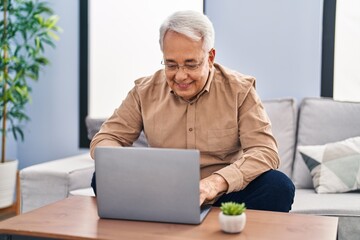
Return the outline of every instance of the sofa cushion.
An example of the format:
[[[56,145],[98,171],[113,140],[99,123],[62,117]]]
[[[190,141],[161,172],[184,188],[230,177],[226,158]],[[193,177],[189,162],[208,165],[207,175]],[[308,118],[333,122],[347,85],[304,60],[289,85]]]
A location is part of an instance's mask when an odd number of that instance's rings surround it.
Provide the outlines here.
[[[324,145],[304,146],[299,146],[298,149],[311,173],[315,191],[318,193],[329,193],[346,192],[360,189],[360,137],[356,137],[333,143],[329,143]]]
[[[21,208],[21,212],[27,212],[31,210],[65,198],[69,196],[69,192],[76,189],[90,187],[92,174],[94,171],[94,160],[92,160],[89,153],[86,153],[66,158],[42,163],[27,167],[20,171]]]
[[[92,118],[88,116],[87,116],[85,120],[87,128],[88,135],[88,139],[91,140],[94,136],[100,129],[103,123],[106,119],[104,118]],[[139,137],[133,144],[134,147],[148,147],[147,141],[145,135],[143,131],[142,130]]]
[[[106,119],[104,118],[92,118],[88,116],[87,116],[85,120],[85,121],[87,128],[88,138],[90,141],[99,130],[101,126]]]
[[[296,189],[294,201],[291,212],[298,213],[314,214],[318,215],[339,216],[353,216],[360,217],[360,193],[347,193],[331,194],[333,193],[317,194],[315,193],[314,189]]]
[[[69,195],[72,196],[89,196],[94,197],[96,196],[92,187],[88,187],[90,188],[84,188],[71,191],[70,191]]]
[[[297,141],[297,146],[316,145],[322,145],[327,143],[340,141],[352,137],[360,136],[360,103],[335,101],[327,98],[304,98],[300,106],[299,115]],[[297,150],[294,162],[293,175],[293,179],[294,183],[297,188],[313,188],[312,178],[309,170],[303,160],[299,152]]]
[[[287,99],[283,99],[267,100],[263,101],[263,104],[272,124],[272,128],[273,134],[277,141],[280,159],[280,165],[279,170],[286,174],[289,177],[291,177],[292,171],[294,153],[295,145],[296,124],[297,118],[296,104],[294,99],[291,98]]]

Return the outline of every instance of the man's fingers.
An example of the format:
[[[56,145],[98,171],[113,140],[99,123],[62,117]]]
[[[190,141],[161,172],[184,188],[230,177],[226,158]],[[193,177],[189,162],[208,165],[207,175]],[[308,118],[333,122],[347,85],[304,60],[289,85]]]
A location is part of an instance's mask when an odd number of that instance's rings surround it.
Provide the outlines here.
[[[203,179],[203,180],[200,181],[200,205],[204,203],[207,200],[211,200],[212,198],[212,192],[213,190],[211,185],[208,181]]]
[[[205,199],[203,195],[204,194],[200,194],[200,207],[202,205],[205,200]]]
[[[204,182],[200,181],[200,187],[199,185],[200,191],[200,205],[204,202],[206,198],[206,194],[204,192],[204,188],[203,183]]]

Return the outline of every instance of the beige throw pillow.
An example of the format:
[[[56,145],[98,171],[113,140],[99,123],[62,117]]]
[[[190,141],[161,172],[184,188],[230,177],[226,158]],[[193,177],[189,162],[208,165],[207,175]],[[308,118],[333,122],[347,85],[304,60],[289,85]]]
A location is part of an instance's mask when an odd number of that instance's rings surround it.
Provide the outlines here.
[[[323,145],[303,146],[299,146],[298,149],[311,174],[314,187],[317,193],[332,193],[347,192],[360,189],[360,137],[355,137],[340,141]]]

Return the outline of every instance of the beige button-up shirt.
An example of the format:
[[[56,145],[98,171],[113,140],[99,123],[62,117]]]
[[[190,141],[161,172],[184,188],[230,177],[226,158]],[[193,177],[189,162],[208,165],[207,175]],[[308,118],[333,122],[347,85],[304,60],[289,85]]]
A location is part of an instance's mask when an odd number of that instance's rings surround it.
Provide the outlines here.
[[[102,126],[91,142],[90,147],[92,158],[96,146],[131,146],[143,129],[150,147],[193,149],[198,149],[201,153],[201,173],[202,179],[214,173],[223,176],[229,185],[228,192],[238,191],[246,187],[248,183],[267,170],[278,168],[279,160],[276,142],[272,134],[270,121],[255,90],[255,79],[226,68],[218,64],[214,64],[205,87],[194,100],[189,102],[176,95],[169,87],[166,81],[164,70],[157,71],[154,75],[136,80],[134,88],[129,92],[126,98],[113,114]]]

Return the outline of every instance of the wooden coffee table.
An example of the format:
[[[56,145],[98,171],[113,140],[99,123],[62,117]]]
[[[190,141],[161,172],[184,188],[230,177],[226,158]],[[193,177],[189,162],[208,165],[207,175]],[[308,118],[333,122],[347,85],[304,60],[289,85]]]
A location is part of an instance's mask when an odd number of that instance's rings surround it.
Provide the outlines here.
[[[153,240],[165,239],[169,240],[192,239],[276,239],[278,240],[315,239],[319,240],[324,239],[335,240],[337,235],[338,217],[333,217],[317,216],[309,215],[263,211],[247,210],[247,223],[243,232],[239,234],[229,234],[223,233],[220,229],[218,221],[219,208],[213,208],[202,224],[198,225],[191,225],[133,221],[99,219],[97,213],[96,198],[92,197],[76,196],[68,198],[30,212],[22,214],[4,221],[0,223],[0,239],[10,236],[14,236],[13,239],[17,236],[25,236],[45,238],[70,239],[124,239]]]

